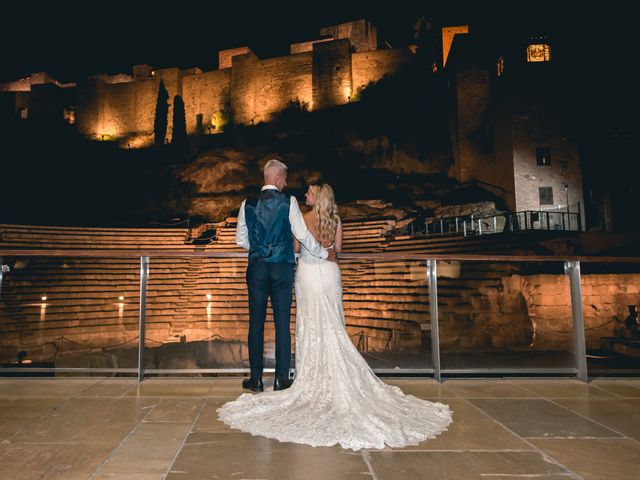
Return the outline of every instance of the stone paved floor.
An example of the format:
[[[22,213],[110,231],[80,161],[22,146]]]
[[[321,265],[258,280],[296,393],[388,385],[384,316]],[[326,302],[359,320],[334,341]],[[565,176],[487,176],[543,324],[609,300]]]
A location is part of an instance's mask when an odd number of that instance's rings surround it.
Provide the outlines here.
[[[38,479],[91,480],[316,479],[370,479],[374,480],[417,479],[616,479],[640,479],[640,380],[593,380],[589,385],[572,380],[449,380],[440,385],[424,379],[386,379],[412,395],[449,404],[454,412],[454,421],[450,429],[439,437],[402,450],[387,449],[356,452],[336,448],[318,448],[279,442],[231,430],[217,420],[216,407],[240,394],[240,379],[147,379],[140,386],[133,380],[121,379],[0,379],[0,480]]]

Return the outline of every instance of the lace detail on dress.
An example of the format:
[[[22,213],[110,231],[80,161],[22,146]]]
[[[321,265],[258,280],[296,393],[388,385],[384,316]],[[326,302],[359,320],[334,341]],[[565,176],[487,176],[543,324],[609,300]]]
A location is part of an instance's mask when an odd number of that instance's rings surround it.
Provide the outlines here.
[[[245,394],[218,409],[219,417],[223,422],[237,429],[286,442],[302,443],[314,446],[331,446],[339,443],[343,448],[357,450],[364,448],[405,447],[436,436],[447,429],[452,420],[452,413],[446,405],[427,401],[405,394],[397,387],[386,384],[376,376],[352,343],[344,327],[341,275],[338,264],[315,258],[302,246],[295,282],[297,310],[296,325],[296,376],[293,385],[287,390],[257,394]]]

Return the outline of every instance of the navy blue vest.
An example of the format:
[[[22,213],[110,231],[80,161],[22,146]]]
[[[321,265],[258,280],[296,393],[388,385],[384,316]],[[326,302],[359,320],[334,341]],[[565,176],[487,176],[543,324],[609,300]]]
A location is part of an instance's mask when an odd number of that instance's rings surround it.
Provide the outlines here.
[[[250,263],[258,261],[273,263],[295,263],[291,226],[289,221],[290,203],[290,196],[275,189],[266,189],[261,192],[259,197],[247,200],[245,204],[245,218],[250,243],[249,258]]]

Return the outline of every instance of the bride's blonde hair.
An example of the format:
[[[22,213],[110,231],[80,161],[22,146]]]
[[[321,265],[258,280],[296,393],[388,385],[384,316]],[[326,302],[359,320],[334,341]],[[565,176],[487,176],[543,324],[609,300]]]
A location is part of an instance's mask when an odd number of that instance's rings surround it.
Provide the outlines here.
[[[311,185],[309,189],[314,198],[315,202],[313,208],[317,223],[317,230],[318,236],[322,243],[327,244],[332,244],[335,240],[337,229],[340,222],[338,215],[338,209],[333,190],[327,183],[320,185]]]

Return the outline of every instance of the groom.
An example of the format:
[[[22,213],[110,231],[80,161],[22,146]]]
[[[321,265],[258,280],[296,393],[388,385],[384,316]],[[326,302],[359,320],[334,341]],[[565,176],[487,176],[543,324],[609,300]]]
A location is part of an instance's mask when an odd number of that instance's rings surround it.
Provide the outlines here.
[[[282,390],[290,387],[289,371],[291,354],[290,321],[295,262],[293,246],[293,235],[315,256],[335,261],[335,251],[329,251],[318,244],[304,223],[296,198],[283,192],[287,184],[287,166],[276,158],[271,158],[264,167],[264,185],[259,195],[243,201],[238,214],[236,237],[236,244],[249,251],[249,260],[246,276],[249,300],[249,329],[248,342],[251,377],[242,382],[243,388],[258,392],[264,391],[262,376],[263,370],[264,326],[268,298],[271,298],[276,334],[276,364],[274,390]]]

